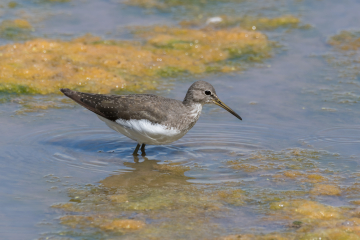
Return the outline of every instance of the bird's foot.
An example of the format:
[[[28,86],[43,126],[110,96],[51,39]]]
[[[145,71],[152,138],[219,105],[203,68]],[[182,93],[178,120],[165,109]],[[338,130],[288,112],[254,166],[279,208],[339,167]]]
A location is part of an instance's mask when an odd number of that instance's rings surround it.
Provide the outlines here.
[[[135,164],[136,163],[139,163],[139,159],[138,155],[133,155]],[[143,155],[142,156],[142,157],[144,161],[148,161],[149,159]]]
[[[134,162],[137,163],[139,162],[139,158],[138,155],[133,155],[134,159]]]

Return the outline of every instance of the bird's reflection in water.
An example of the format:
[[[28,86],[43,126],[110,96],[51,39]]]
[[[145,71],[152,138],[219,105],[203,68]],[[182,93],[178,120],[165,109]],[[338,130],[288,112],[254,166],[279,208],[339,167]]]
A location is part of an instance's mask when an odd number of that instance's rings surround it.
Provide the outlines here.
[[[176,185],[187,185],[192,184],[187,181],[194,178],[185,176],[185,172],[189,170],[189,168],[183,166],[183,165],[175,163],[159,164],[160,160],[150,160],[146,157],[142,156],[143,160],[141,162],[138,156],[134,156],[134,163],[128,162],[124,162],[124,165],[133,169],[128,172],[123,172],[117,175],[112,175],[99,182],[105,187],[110,188],[129,188],[140,185],[151,187],[173,186]]]

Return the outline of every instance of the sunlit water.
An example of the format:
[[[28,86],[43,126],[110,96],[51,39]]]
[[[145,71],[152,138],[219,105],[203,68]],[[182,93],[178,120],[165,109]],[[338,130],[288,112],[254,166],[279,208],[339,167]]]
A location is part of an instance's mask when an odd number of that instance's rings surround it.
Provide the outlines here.
[[[345,2],[331,1],[304,1],[298,5],[285,7],[284,11],[301,13],[301,19],[314,27],[306,30],[293,29],[287,34],[276,32],[269,33],[270,38],[277,40],[286,47],[263,65],[253,67],[239,74],[207,76],[203,79],[213,84],[219,97],[242,117],[242,122],[216,106],[205,106],[200,120],[186,136],[173,144],[165,146],[147,146],[147,159],[157,165],[168,162],[180,164],[191,169],[184,173],[182,184],[223,184],[227,182],[241,182],[242,188],[250,190],[260,188],[276,190],[298,189],[295,183],[281,185],[270,183],[267,176],[277,172],[272,170],[255,173],[230,169],[225,162],[247,157],[258,150],[269,150],[278,151],[289,148],[300,148],[322,150],[340,155],[320,157],[318,168],[329,168],[344,177],[356,172],[360,159],[360,111],[358,103],[350,104],[339,104],[334,96],[339,92],[360,92],[358,86],[344,84],[337,79],[338,71],[330,66],[322,56],[333,50],[326,43],[327,38],[345,29],[358,29],[360,4],[350,0]],[[32,239],[54,234],[65,228],[58,223],[57,218],[62,215],[61,210],[50,208],[53,204],[70,201],[65,188],[90,184],[95,185],[113,175],[133,177],[132,172],[139,174],[149,171],[136,164],[147,163],[145,158],[134,159],[131,154],[136,143],[110,130],[92,113],[79,107],[72,109],[49,110],[44,113],[25,115],[12,115],[18,106],[13,103],[0,104],[0,182],[0,232],[4,239]],[[167,24],[176,22],[167,13],[149,14],[143,10],[108,1],[100,2],[86,0],[83,4],[70,3],[40,6],[29,4],[35,13],[44,9],[50,11],[37,34],[67,38],[90,33],[111,38],[130,38],[125,26],[133,25]],[[265,232],[284,229],[281,223],[260,222],[264,214],[253,205],[249,204],[233,210],[235,214],[212,220],[222,225],[225,230],[222,235],[234,233],[233,226],[245,230],[251,227],[254,231]],[[192,80],[175,81],[170,91],[163,90],[158,93],[164,96],[182,99]],[[335,206],[348,205],[348,199],[328,196],[317,200]],[[69,11],[69,18],[61,14]],[[4,12],[4,19],[11,13]],[[97,18],[90,18],[95,11]],[[351,180],[343,180],[344,185]]]

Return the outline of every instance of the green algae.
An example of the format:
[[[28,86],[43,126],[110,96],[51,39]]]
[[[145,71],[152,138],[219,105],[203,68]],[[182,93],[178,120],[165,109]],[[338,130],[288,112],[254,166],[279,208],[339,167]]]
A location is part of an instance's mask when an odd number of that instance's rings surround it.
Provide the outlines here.
[[[324,55],[325,60],[326,60],[331,68],[336,70],[338,76],[334,78],[334,73],[325,78],[328,88],[323,90],[321,94],[323,95],[324,101],[331,102],[343,105],[356,105],[360,100],[360,92],[358,91],[360,71],[360,33],[355,31],[341,31],[340,33],[333,36],[328,39],[328,44],[333,47],[332,51]],[[340,106],[339,109],[329,108],[330,111],[337,111],[342,109]]]
[[[23,19],[17,19],[13,20],[3,20],[0,24],[0,38],[4,38],[10,40],[23,40],[31,38],[31,33],[33,29],[29,22]]]
[[[275,211],[272,215],[273,219],[281,218],[286,219],[296,219],[302,223],[294,237],[297,239],[307,239],[317,237],[317,238],[334,239],[359,239],[359,234],[358,219],[352,217],[353,213],[352,209],[329,206],[314,201],[292,200],[293,201],[277,202],[272,204],[270,208]],[[279,210],[281,213],[279,216]]]
[[[297,28],[308,29],[311,25],[301,25],[299,18],[289,14],[282,15],[285,13],[279,11],[276,7],[282,4],[280,1],[271,1],[272,4],[259,1],[250,8],[248,10],[247,0],[216,0],[194,1],[175,1],[153,0],[136,0],[134,1],[125,1],[124,3],[130,6],[135,6],[147,9],[154,9],[167,12],[171,12],[177,18],[183,19],[179,24],[184,27],[204,27],[204,26],[217,28],[238,27],[248,30],[273,30],[279,28],[286,28],[290,29]],[[261,15],[267,4],[272,5],[271,8],[276,17],[269,17]],[[237,9],[243,9],[241,4],[246,5],[246,10],[234,10]]]
[[[22,115],[32,113],[37,113],[45,110],[52,109],[74,108],[76,106],[74,102],[71,100],[61,96],[51,95],[47,95],[45,96],[29,96],[15,97],[11,98],[11,102],[19,104],[21,106],[17,111],[16,109],[15,114]]]
[[[326,58],[331,65],[335,67],[339,70],[339,76],[345,80],[356,81],[360,75],[360,68],[359,64],[360,60],[359,52],[360,44],[360,32],[353,32],[343,31],[339,34],[334,36],[329,39],[328,43],[333,46],[336,50],[332,56],[326,56]],[[355,101],[356,103],[358,100],[358,94],[351,92],[346,92],[343,98],[347,98]]]
[[[294,16],[290,15],[283,15],[285,16],[281,16],[273,18],[259,17],[260,18],[248,17],[244,18],[239,21],[241,26],[247,29],[256,30],[270,30],[280,28],[299,28],[300,26],[300,19]]]
[[[28,94],[33,92],[35,90],[30,87],[32,86],[20,85],[15,84],[11,83],[7,83],[9,84],[0,84],[0,93],[9,93],[24,94]]]
[[[181,234],[185,236],[210,236],[216,233],[219,237],[220,228],[210,218],[229,214],[228,206],[241,206],[245,204],[247,194],[237,186],[195,185],[186,181],[192,179],[183,175],[191,168],[175,163],[159,164],[159,161],[146,159],[145,161],[136,163],[125,163],[128,167],[133,167],[135,171],[110,176],[100,182],[100,185],[89,185],[81,188],[68,188],[68,194],[71,199],[68,203],[57,203],[51,207],[62,210],[66,215],[59,219],[60,224],[76,229],[81,229],[85,235],[90,231],[102,230],[111,236],[121,233],[134,238],[142,238],[146,236],[150,239],[157,239],[161,236],[171,238]],[[137,218],[128,219],[135,211]],[[151,219],[151,224],[145,224],[144,219]],[[208,217],[198,218],[203,215]],[[73,237],[70,233],[67,237]]]
[[[331,37],[328,42],[331,45],[341,50],[348,51],[352,50],[356,50],[360,48],[360,32],[353,32],[345,31],[341,31],[340,33]]]
[[[145,225],[144,221],[124,219],[115,218],[111,218],[111,216],[105,215],[84,216],[80,215],[67,215],[69,216],[64,216],[60,218],[60,223],[69,226],[72,228],[85,228],[83,227],[99,228],[103,230],[110,230],[116,232],[120,232],[128,230],[135,230],[143,228]]]
[[[327,152],[308,149],[288,149],[281,151],[259,151],[243,159],[252,160],[252,166],[247,166],[242,160],[227,161],[228,165],[235,170],[249,171],[253,174],[259,172],[266,177],[268,181],[271,180],[282,188],[291,186],[297,190],[282,191],[259,188],[245,188],[248,193],[248,199],[254,199],[259,204],[259,211],[265,213],[264,222],[269,221],[282,221],[291,233],[282,232],[258,235],[256,234],[249,234],[231,235],[223,237],[223,239],[236,239],[236,237],[243,239],[311,239],[315,238],[336,239],[359,239],[360,229],[357,222],[354,222],[354,216],[357,216],[357,210],[350,207],[337,207],[328,205],[321,203],[321,196],[341,196],[355,199],[359,197],[358,183],[348,184],[347,188],[342,187],[346,178],[342,177],[337,171],[324,171],[322,162],[324,163],[329,160],[338,158],[339,154],[332,154]],[[297,161],[300,166],[296,170],[288,169],[293,164],[286,164],[293,161]],[[257,181],[263,181],[260,175]],[[301,224],[294,225],[294,222],[301,222]]]
[[[292,15],[285,15],[273,18],[263,17],[245,16],[243,17],[222,15],[217,17],[217,21],[211,21],[211,19],[204,19],[184,20],[179,23],[181,26],[188,27],[200,27],[206,25],[209,27],[219,28],[236,27],[234,26],[240,27],[247,30],[254,31],[274,30],[280,28],[287,28],[292,29],[301,28],[305,29],[311,27],[308,25],[301,25],[299,18]]]
[[[37,39],[22,43],[7,45],[0,47],[1,72],[0,91],[22,94],[46,94],[59,93],[59,88],[66,87],[85,92],[110,93],[116,91],[140,91],[156,89],[156,80],[166,77],[174,77],[182,73],[199,74],[207,72],[207,67],[217,68],[221,72],[236,71],[232,64],[230,65],[227,61],[234,58],[233,51],[244,52],[236,57],[244,56],[245,61],[239,62],[240,67],[244,62],[259,61],[270,56],[271,44],[263,34],[250,32],[235,28],[224,30],[202,30],[160,27],[157,27],[135,33],[147,40],[143,45],[127,41],[100,41],[97,37],[86,36],[67,42],[56,40]]]
[[[8,7],[10,8],[14,8],[18,6],[18,3],[13,1],[11,1],[8,3]]]
[[[145,235],[147,239],[176,238],[199,239],[235,239],[239,236],[243,239],[306,239],[310,236],[324,236],[334,240],[338,236],[353,237],[360,233],[356,218],[360,215],[355,207],[345,207],[331,206],[321,202],[322,197],[340,196],[348,198],[353,202],[359,199],[357,179],[352,183],[341,177],[341,171],[328,171],[324,166],[329,162],[340,158],[339,154],[334,154],[324,151],[309,149],[293,148],[280,151],[260,150],[243,157],[257,168],[253,171],[248,171],[256,181],[244,183],[238,182],[231,182],[211,184],[195,184],[188,182],[194,179],[185,175],[193,169],[185,164],[168,161],[161,164],[156,160],[146,159],[142,162],[135,158],[135,163],[125,162],[125,166],[132,168],[132,171],[112,175],[100,181],[98,185],[91,185],[67,188],[67,192],[70,199],[68,202],[53,204],[53,208],[61,210],[60,224],[83,231],[84,236],[92,232],[102,232],[109,237],[121,236],[141,240]],[[285,231],[260,234],[242,229],[228,228],[218,224],[216,220],[236,217],[240,207],[246,207],[263,216],[261,220],[263,226],[275,221],[283,226]],[[246,166],[239,167],[241,159],[225,161],[225,163],[234,173],[253,168]],[[68,230],[67,238],[75,237]],[[291,167],[295,162],[298,166],[295,170]],[[238,234],[226,236],[229,231]]]
[[[64,3],[72,1],[70,0],[40,0],[40,2],[45,3]]]
[[[66,87],[79,91],[108,94],[131,92],[139,93],[159,89],[159,82],[165,79],[168,81],[178,77],[200,76],[204,74],[225,73],[241,71],[272,56],[273,49],[277,47],[275,43],[268,40],[265,34],[253,30],[253,24],[257,24],[265,29],[275,28],[283,26],[294,26],[299,23],[299,19],[290,15],[273,18],[259,17],[249,17],[241,18],[242,23],[240,28],[235,22],[239,22],[239,18],[224,17],[226,24],[221,27],[206,27],[200,26],[196,29],[189,27],[180,27],[160,26],[133,28],[133,34],[139,39],[130,41],[104,40],[98,37],[88,35],[69,41],[64,41],[48,39],[35,39],[22,43],[10,44],[0,47],[0,67],[1,71],[0,92],[6,93],[27,94],[60,94],[59,89]],[[5,21],[0,24],[0,36],[12,39],[28,39],[33,30],[30,24],[24,20]],[[176,2],[166,1],[160,4],[176,7],[187,5],[193,5],[201,6],[218,3],[218,1],[194,2]],[[142,5],[141,1],[127,4]],[[64,1],[47,1],[51,2],[66,2]]]
[[[243,2],[243,0],[189,0],[183,0],[185,1],[177,0],[130,0],[123,2],[126,4],[132,6],[136,6],[146,8],[154,8],[165,11],[169,11],[174,7],[184,7],[187,9],[192,9],[196,8],[197,9],[205,7],[212,4],[224,3],[235,2]]]
[[[223,30],[202,29],[198,30],[185,28],[172,28],[164,26],[160,26],[152,29],[139,28],[135,30],[135,34],[148,39],[148,43],[154,47],[153,53],[162,53],[163,57],[159,58],[159,62],[165,62],[172,63],[170,70],[173,77],[175,73],[180,73],[199,74],[211,72],[229,72],[238,71],[248,63],[255,62],[259,62],[271,56],[271,51],[274,46],[272,42],[268,41],[266,37],[258,32],[245,31],[238,28],[234,28]],[[179,57],[184,59],[180,62]],[[172,56],[178,56],[174,59]],[[193,65],[189,65],[192,61]],[[166,68],[166,72],[170,69]],[[236,62],[230,60],[237,60]]]
[[[159,82],[165,79],[169,81],[179,77],[188,78],[205,74],[222,73],[241,71],[272,56],[276,43],[268,40],[266,35],[257,30],[267,30],[281,27],[296,28],[300,26],[299,18],[291,15],[280,15],[272,18],[259,16],[219,15],[222,19],[221,24],[206,24],[205,6],[215,6],[222,3],[241,3],[242,1],[233,0],[179,1],[154,1],[128,1],[124,4],[149,8],[164,9],[175,9],[182,8],[205,10],[204,14],[188,21],[188,25],[179,22],[184,27],[158,26],[135,28],[134,35],[139,39],[130,41],[106,40],[89,35],[68,41],[63,41],[52,39],[36,39],[23,43],[15,43],[16,49],[11,44],[0,47],[0,67],[1,71],[0,92],[23,94],[60,94],[58,88],[66,87],[81,91],[106,94],[134,92],[139,93],[159,89]],[[4,27],[4,36],[10,39],[23,40],[31,38],[30,32],[33,31],[31,24],[18,26],[12,22],[15,27]],[[45,0],[39,2],[69,2],[66,0]],[[8,26],[11,21],[5,20],[4,25]]]
[[[173,66],[170,66],[162,68],[157,71],[157,75],[158,75],[165,78],[172,77],[176,77],[183,74],[186,74],[187,72],[186,70],[178,67]]]
[[[227,161],[227,163],[232,169],[253,172],[253,171],[270,170],[309,170],[317,168],[317,163],[319,159],[325,155],[332,157],[337,157],[337,154],[331,154],[325,151],[321,151],[308,149],[293,148],[277,152],[269,150],[265,150],[254,153],[247,157],[236,160]],[[302,174],[300,173],[292,172],[284,175],[289,177],[293,174],[294,176]]]
[[[55,95],[36,96],[30,95],[26,95],[20,96],[16,94],[4,94],[0,94],[0,103],[16,103],[20,107],[13,112],[17,115],[23,115],[42,112],[49,109],[54,109],[73,108],[76,106],[74,102],[67,98],[61,96]]]
[[[293,148],[280,151],[261,150],[235,160],[230,160],[226,161],[226,165],[230,168],[238,172],[245,172],[256,178],[260,182],[267,182],[271,183],[274,189],[265,189],[253,186],[246,190],[248,199],[253,199],[263,206],[282,200],[286,200],[301,197],[305,199],[309,197],[316,197],[321,195],[328,196],[339,196],[345,194],[338,184],[344,179],[339,171],[329,171],[326,167],[328,161],[332,161],[339,158],[338,154],[329,153],[329,152],[310,149]],[[284,187],[289,190],[283,191]]]

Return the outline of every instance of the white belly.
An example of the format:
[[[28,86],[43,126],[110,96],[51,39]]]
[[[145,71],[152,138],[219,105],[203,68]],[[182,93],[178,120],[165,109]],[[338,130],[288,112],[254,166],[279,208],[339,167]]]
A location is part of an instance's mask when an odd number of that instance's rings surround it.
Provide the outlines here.
[[[110,128],[136,141],[140,144],[158,145],[167,144],[171,143],[179,139],[185,135],[188,131],[182,131],[172,128],[169,129],[165,126],[158,124],[153,124],[147,120],[123,120],[119,119],[115,122],[104,118],[100,116],[98,116],[101,120],[105,122]]]

